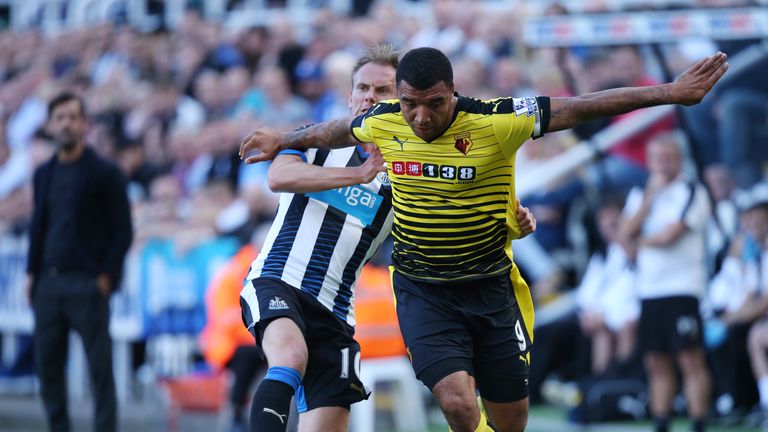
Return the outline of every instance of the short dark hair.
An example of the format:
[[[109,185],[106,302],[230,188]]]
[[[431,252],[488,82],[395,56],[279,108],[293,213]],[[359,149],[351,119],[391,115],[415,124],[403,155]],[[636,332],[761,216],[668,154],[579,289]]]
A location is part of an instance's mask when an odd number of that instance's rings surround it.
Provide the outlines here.
[[[426,90],[441,81],[449,86],[453,85],[453,73],[451,64],[447,56],[438,49],[427,47],[412,49],[404,55],[397,68],[396,77],[396,82],[398,87],[403,80],[417,90]]]
[[[84,102],[82,98],[69,91],[64,92],[60,93],[51,100],[48,105],[48,116],[50,119],[55,108],[59,106],[74,100],[77,101],[80,107],[80,111],[83,117],[87,116]]]
[[[399,54],[396,48],[392,45],[384,43],[385,44],[379,44],[369,47],[357,60],[353,67],[351,75],[354,83],[354,76],[364,65],[371,63],[386,66],[390,66],[394,68],[398,68],[398,58]]]

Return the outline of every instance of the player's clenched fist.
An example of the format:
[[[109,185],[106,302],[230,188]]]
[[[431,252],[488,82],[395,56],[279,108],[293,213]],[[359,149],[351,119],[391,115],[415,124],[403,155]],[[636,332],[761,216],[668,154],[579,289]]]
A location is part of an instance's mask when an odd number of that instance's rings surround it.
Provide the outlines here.
[[[247,164],[270,160],[274,158],[281,149],[282,138],[282,134],[272,128],[266,127],[258,129],[244,138],[241,143],[239,153],[240,158]]]
[[[530,209],[519,204],[519,201],[517,205],[516,215],[521,232],[521,238],[525,237],[535,231],[537,222],[533,214]]]

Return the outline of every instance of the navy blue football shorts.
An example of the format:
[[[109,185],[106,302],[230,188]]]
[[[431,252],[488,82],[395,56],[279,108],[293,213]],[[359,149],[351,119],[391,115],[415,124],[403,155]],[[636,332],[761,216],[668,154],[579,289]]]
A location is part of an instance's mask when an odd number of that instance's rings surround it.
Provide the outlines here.
[[[454,282],[450,281],[428,282],[409,278],[395,270],[392,279],[400,327],[416,377],[432,390],[440,380],[455,372],[465,371],[474,377],[481,397],[492,402],[505,403],[523,400],[528,396],[528,379],[530,364],[529,352],[532,340],[528,325],[532,326],[533,311],[528,288],[514,266],[512,271],[484,278]],[[529,318],[529,324],[523,317],[521,303]],[[513,288],[513,277],[520,286]]]
[[[353,339],[354,329],[327,309],[313,296],[289,285],[281,280],[268,278],[258,278],[248,282],[250,286],[256,293],[256,301],[246,301],[241,297],[244,321],[260,346],[265,330],[269,323],[275,319],[285,317],[292,319],[302,331],[308,348],[309,360],[302,382],[302,394],[296,394],[299,413],[321,407],[337,406],[349,409],[351,404],[368,398],[370,391],[365,387],[360,378],[360,345]]]

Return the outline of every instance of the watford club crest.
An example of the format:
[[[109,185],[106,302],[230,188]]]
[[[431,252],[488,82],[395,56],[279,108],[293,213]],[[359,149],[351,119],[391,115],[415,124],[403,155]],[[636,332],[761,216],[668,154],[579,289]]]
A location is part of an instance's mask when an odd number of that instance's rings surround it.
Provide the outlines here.
[[[461,152],[462,154],[467,155],[471,148],[473,144],[471,137],[471,132],[464,132],[459,134],[454,135],[455,143],[455,148]]]

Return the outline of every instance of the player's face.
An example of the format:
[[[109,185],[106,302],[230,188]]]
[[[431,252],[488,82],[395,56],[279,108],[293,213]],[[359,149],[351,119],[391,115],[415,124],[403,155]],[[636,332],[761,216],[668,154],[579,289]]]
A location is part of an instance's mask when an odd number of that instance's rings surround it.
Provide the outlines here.
[[[348,103],[351,113],[356,116],[363,114],[373,105],[382,100],[393,99],[397,98],[395,83],[396,69],[392,66],[369,63],[360,68],[352,77],[353,87]]]
[[[453,85],[448,85],[442,81],[425,90],[418,90],[411,86],[406,81],[401,81],[398,87],[398,93],[401,109],[404,117],[416,136],[428,142],[433,140],[443,133],[449,126],[453,118],[453,113],[455,106]]]

